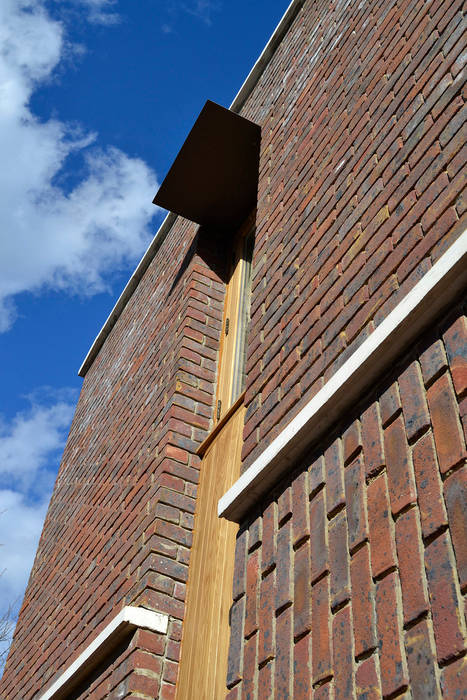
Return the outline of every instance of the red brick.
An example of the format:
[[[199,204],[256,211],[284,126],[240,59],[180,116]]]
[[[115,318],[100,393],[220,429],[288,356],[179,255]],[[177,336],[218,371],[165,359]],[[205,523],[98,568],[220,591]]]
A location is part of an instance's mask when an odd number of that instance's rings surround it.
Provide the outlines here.
[[[258,589],[259,567],[259,562],[260,550],[255,550],[249,557],[247,562],[246,589],[246,599],[244,637],[249,637],[252,633],[258,629]]]
[[[447,533],[444,533],[428,545],[425,551],[425,564],[432,611],[438,662],[444,662],[460,652],[464,647],[464,637],[465,623],[462,618],[462,603],[459,592],[454,559],[449,538]]]
[[[325,452],[326,482],[326,493],[327,513],[335,512],[336,508],[344,504],[345,500],[344,485],[343,479],[344,475],[344,471],[341,441],[338,437]]]
[[[263,573],[271,568],[274,564],[276,560],[275,544],[275,536],[277,525],[277,505],[275,501],[271,501],[265,509],[263,515],[263,538],[261,562],[261,569]]]
[[[326,511],[324,498],[325,494],[324,490],[318,493],[313,499],[310,504],[310,522],[311,544],[311,578],[312,582],[329,569],[328,537]]]
[[[252,700],[256,695],[255,691],[257,682],[257,650],[258,634],[255,634],[245,641],[243,652],[244,657],[243,666],[242,700]]]
[[[248,547],[249,551],[256,549],[262,542],[262,515],[256,515],[250,523],[248,528],[249,532],[248,541]]]
[[[467,321],[465,316],[460,316],[450,327],[443,336],[446,352],[448,357],[450,370],[455,390],[458,396],[463,395],[467,388]]]
[[[274,674],[273,663],[269,663],[260,668],[258,674],[258,700],[270,700],[273,696],[273,688]]]
[[[367,477],[371,476],[378,472],[385,462],[381,421],[380,415],[379,404],[375,401],[368,409],[364,411],[361,418],[362,424],[362,439],[366,473]]]
[[[428,609],[428,597],[426,588],[422,544],[417,508],[413,508],[405,513],[401,514],[396,522],[396,540],[400,579],[401,583],[404,615],[404,625],[415,619]]]
[[[418,362],[412,362],[400,376],[398,380],[400,391],[404,419],[407,435],[409,442],[416,436],[428,428],[430,424],[430,420],[420,367]]]
[[[248,545],[248,530],[242,528],[239,532],[237,536],[235,554],[235,559],[233,581],[233,600],[237,600],[246,591],[246,569]]]
[[[424,383],[428,385],[433,379],[441,374],[445,370],[448,365],[446,355],[443,344],[440,340],[437,340],[427,348],[420,356],[420,361]]]
[[[450,475],[446,480],[444,484],[444,491],[449,520],[449,525],[457,566],[457,571],[461,588],[464,589],[467,587],[467,467]]]
[[[285,519],[289,517],[292,512],[292,491],[291,486],[287,486],[280,494],[277,500],[278,514],[278,521],[280,525]]]
[[[294,648],[293,694],[293,697],[302,700],[311,700],[312,696],[311,673],[311,635],[307,634],[295,643]]]
[[[236,686],[229,691],[228,690],[225,700],[240,700],[241,696],[241,688],[240,686]]]
[[[355,552],[351,560],[352,606],[354,635],[355,639],[355,654],[357,657],[364,653],[368,652],[376,647],[376,634],[373,583],[370,569],[369,546],[365,545]]]
[[[350,605],[348,605],[338,611],[334,616],[332,625],[334,684],[335,700],[346,700],[355,696],[355,687],[353,663],[354,652],[353,648],[352,631],[352,622]]]
[[[378,582],[376,589],[376,602],[377,624],[379,643],[379,657],[380,661],[383,696],[389,695],[403,689],[408,683],[408,676],[404,649],[402,642],[402,627],[399,613],[401,608],[399,587],[396,573],[391,573]]]
[[[275,654],[274,639],[274,625],[275,593],[275,569],[261,580],[260,586],[259,623],[259,637],[258,664],[261,664],[265,661],[273,658]]]
[[[436,666],[436,654],[434,645],[433,634],[430,628],[431,621],[426,620],[422,620],[406,632],[405,642],[410,680],[410,685],[413,697],[421,700],[440,697],[440,690],[438,680],[438,670]]]
[[[362,448],[362,443],[360,425],[359,420],[355,420],[347,429],[343,434],[342,439],[344,465],[348,464]]]
[[[444,374],[429,388],[427,394],[439,465],[443,474],[465,457],[464,441],[458,413],[458,409],[451,383],[447,374]]]
[[[242,597],[232,605],[230,616],[230,636],[227,671],[227,687],[232,686],[242,678],[243,670],[243,639],[245,603],[245,597]]]
[[[418,501],[420,511],[421,525],[423,536],[428,537],[447,524],[447,518],[442,491],[442,486],[431,432],[423,436],[413,447],[412,456],[417,487]]]
[[[342,603],[350,597],[350,579],[346,515],[344,511],[341,511],[333,518],[329,524],[330,580],[331,605],[333,608]]]
[[[329,589],[329,576],[325,576],[314,584],[312,592],[312,656],[313,684],[332,675],[332,668],[330,642],[330,612]]]
[[[379,675],[378,671],[379,667],[377,657],[373,656],[362,661],[358,667],[356,674],[356,697],[360,700],[382,700],[382,695],[379,680]]]
[[[311,629],[311,585],[310,546],[310,542],[306,541],[295,553],[294,560],[294,594],[293,598],[294,624],[294,638],[300,636]]]
[[[383,426],[386,426],[398,414],[401,409],[401,404],[398,386],[395,381],[380,397],[379,402],[381,413],[381,418]]]
[[[309,536],[309,524],[308,520],[309,516],[308,481],[306,471],[299,474],[294,480],[292,484],[293,535],[293,543],[295,544],[300,541]]]
[[[287,700],[291,697],[292,685],[292,610],[290,606],[282,612],[276,619],[276,647],[275,676],[275,693],[274,697],[283,700]]]
[[[392,524],[387,492],[386,475],[382,474],[367,486],[367,502],[370,539],[371,563],[373,577],[377,577],[396,564],[396,560],[395,547],[392,534]]]
[[[368,526],[366,508],[366,492],[364,466],[362,459],[359,455],[345,470],[345,489],[347,508],[348,536],[349,542],[349,550],[352,552],[354,548],[368,538]]]
[[[313,461],[309,469],[309,492],[312,496],[325,482],[325,473],[324,456],[321,455]]]
[[[416,490],[411,461],[403,421],[401,415],[385,429],[384,436],[389,492],[392,511],[395,516],[398,513],[406,506],[416,501]]]
[[[455,700],[465,698],[467,697],[467,656],[466,656],[452,663],[444,668],[442,672],[441,684],[443,692],[443,697]]]
[[[289,519],[277,533],[277,555],[276,578],[276,598],[275,607],[277,611],[284,606],[292,602],[293,598],[292,586],[291,565],[292,548],[291,535],[291,522]]]

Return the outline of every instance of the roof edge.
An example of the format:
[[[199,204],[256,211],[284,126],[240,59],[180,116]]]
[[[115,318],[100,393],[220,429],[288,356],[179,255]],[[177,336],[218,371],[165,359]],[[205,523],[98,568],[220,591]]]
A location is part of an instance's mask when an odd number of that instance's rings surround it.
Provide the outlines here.
[[[90,348],[78,372],[79,376],[84,377],[87,372],[140,281],[177,218],[176,214],[169,212],[154,237],[152,241],[125,287]],[[296,15],[306,0],[291,0],[286,10],[259,57],[240,88],[231,105],[229,110],[239,113],[245,102],[255,86],[265,68],[268,64],[280,42],[292,23]]]

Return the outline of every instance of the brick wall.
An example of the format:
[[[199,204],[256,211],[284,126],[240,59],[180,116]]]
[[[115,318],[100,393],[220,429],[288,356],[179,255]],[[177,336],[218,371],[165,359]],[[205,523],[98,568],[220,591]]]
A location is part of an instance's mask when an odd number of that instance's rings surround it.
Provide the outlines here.
[[[459,311],[428,335],[357,408],[260,507],[243,526],[238,535],[233,593],[232,630],[228,676],[229,700],[244,698],[376,698],[380,697],[447,698],[462,697],[467,681],[465,598],[467,591],[466,503],[467,495],[466,439],[467,435],[467,318]]]
[[[252,300],[252,320],[248,353],[247,411],[243,450],[244,468],[250,465],[298,410],[310,399],[465,228],[465,81],[465,3],[461,0],[373,0],[369,2],[306,2],[244,106],[243,113],[263,126]]]
[[[169,631],[156,663],[161,667],[161,698],[173,698],[176,678],[200,459],[194,453],[210,427],[216,369],[217,349],[223,307],[224,285],[218,273],[216,242],[196,233],[196,227],[182,220],[176,223],[116,324],[86,376],[43,531],[0,690],[2,699],[30,698],[70,664],[125,604],[141,605],[170,615]]]

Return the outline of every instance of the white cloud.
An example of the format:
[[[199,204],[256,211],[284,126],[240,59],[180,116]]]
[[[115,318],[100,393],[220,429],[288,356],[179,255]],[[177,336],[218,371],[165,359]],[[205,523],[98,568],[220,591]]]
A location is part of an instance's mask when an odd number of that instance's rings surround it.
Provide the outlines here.
[[[18,414],[10,421],[0,418],[0,619],[11,603],[16,614],[21,603],[38,543],[60,456],[74,410],[75,390],[54,391],[42,388],[29,397],[29,406],[27,410]],[[3,647],[0,643],[0,656]]]
[[[44,7],[44,0],[0,0],[0,151],[2,155],[0,174],[0,332],[9,329],[15,318],[14,296],[25,291],[38,292],[46,287],[82,294],[92,294],[105,288],[104,273],[127,262],[134,262],[144,251],[151,237],[150,222],[157,210],[151,202],[157,188],[156,176],[142,160],[129,157],[117,148],[98,149],[93,146],[95,135],[55,119],[40,121],[31,111],[29,104],[31,96],[41,83],[50,79],[67,49],[64,24],[51,19]],[[111,0],[72,0],[86,5],[90,20],[108,24],[115,21]],[[68,156],[82,155],[84,164],[83,178],[69,191],[58,184],[66,170]]]

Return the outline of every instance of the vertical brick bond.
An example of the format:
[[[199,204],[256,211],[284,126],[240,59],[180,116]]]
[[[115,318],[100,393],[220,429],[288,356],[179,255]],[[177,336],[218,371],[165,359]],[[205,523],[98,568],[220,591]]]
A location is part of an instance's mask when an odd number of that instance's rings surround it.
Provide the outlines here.
[[[48,685],[56,673],[65,669],[124,605],[142,606],[169,615],[169,633],[157,639],[157,649],[132,639],[126,649],[109,664],[108,681],[95,680],[81,697],[126,697],[130,695],[171,698],[175,691],[199,468],[196,450],[209,430],[216,370],[217,346],[223,306],[224,285],[216,265],[214,247],[210,245],[210,259],[205,252],[206,242],[193,224],[179,222],[171,230],[86,375],[43,532],[0,691],[1,698],[29,698]]]
[[[452,411],[444,418],[448,429],[457,429],[465,388],[456,394],[450,357],[459,366],[458,354],[448,350],[447,339],[460,329],[466,342],[463,307],[455,307],[448,318],[441,318],[361,402],[354,414],[343,419],[259,508],[269,532],[266,542],[252,553],[266,560],[257,567],[261,596],[258,635],[260,650],[258,661],[259,678],[267,678],[269,697],[318,698],[459,698],[466,689],[466,624],[465,617],[467,525],[465,515],[467,469],[465,443],[452,445],[451,468],[444,469],[448,448],[435,438],[436,418],[431,415],[428,395],[435,385],[452,387]],[[237,656],[242,633],[244,659],[249,638],[236,623],[231,642]],[[328,499],[333,501],[337,482],[345,487],[337,506],[329,508]],[[436,357],[448,358],[435,371],[425,371],[429,363],[436,364]],[[238,676],[231,685],[241,691],[246,679]],[[279,511],[281,505],[284,521],[274,520],[273,514]],[[243,558],[242,531],[237,556]],[[285,676],[293,663],[293,679]]]

